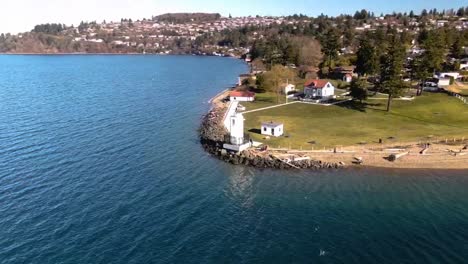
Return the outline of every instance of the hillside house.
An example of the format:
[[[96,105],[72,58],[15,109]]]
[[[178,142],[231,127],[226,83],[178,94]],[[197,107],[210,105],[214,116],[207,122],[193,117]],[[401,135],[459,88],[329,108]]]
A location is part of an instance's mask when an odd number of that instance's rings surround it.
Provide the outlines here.
[[[349,83],[351,83],[353,78],[353,75],[348,73],[343,76],[343,81]]]
[[[304,92],[306,99],[327,100],[334,98],[334,92],[335,88],[329,81],[320,79],[315,79],[317,80],[311,80],[306,82],[305,85]]]
[[[343,67],[338,67],[334,69],[334,73],[335,77],[347,82],[351,82],[352,79],[355,75],[355,66],[341,66]]]

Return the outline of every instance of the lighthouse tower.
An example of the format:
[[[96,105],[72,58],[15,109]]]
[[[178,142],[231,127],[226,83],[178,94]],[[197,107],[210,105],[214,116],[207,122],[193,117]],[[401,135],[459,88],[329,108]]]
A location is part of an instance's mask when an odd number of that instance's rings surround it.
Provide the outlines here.
[[[230,117],[230,133],[231,141],[230,143],[234,145],[240,145],[244,144],[244,118],[242,114],[240,113],[235,113],[234,115]]]

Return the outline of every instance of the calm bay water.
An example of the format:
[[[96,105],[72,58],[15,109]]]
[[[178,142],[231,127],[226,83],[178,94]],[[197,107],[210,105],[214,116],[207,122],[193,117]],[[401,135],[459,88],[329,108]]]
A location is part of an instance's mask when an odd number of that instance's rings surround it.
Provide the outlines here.
[[[201,117],[211,106],[206,102],[222,89],[235,83],[237,74],[247,71],[245,64],[233,59],[181,56],[0,56],[0,263],[377,263],[468,263],[468,171],[437,171],[361,170],[306,172],[261,171],[228,165],[211,158],[200,147],[196,133]]]

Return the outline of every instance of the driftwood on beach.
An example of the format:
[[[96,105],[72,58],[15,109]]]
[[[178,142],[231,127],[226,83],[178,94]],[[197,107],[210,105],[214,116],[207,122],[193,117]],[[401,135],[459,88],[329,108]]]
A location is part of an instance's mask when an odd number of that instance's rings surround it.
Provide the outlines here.
[[[393,154],[389,155],[388,160],[393,162],[396,161],[401,158],[409,154],[409,152],[405,152],[401,153]]]

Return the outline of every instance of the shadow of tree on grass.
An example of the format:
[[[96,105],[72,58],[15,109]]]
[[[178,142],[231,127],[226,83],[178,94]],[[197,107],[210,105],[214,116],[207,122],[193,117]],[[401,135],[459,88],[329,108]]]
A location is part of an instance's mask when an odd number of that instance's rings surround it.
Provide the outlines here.
[[[376,107],[379,107],[383,105],[380,103],[373,103],[354,101],[349,101],[344,103],[339,104],[335,105],[341,107],[348,109],[357,111],[362,112],[366,112],[367,109],[378,110],[382,110]]]

